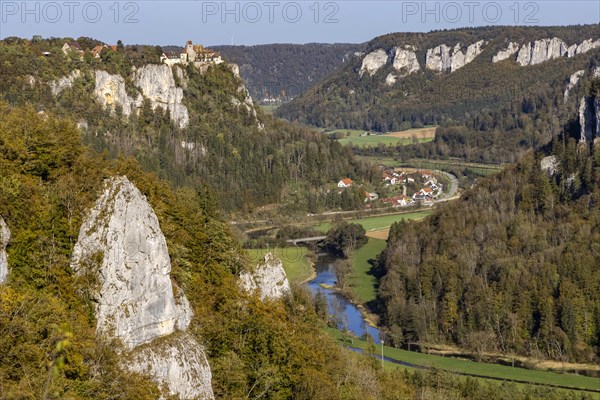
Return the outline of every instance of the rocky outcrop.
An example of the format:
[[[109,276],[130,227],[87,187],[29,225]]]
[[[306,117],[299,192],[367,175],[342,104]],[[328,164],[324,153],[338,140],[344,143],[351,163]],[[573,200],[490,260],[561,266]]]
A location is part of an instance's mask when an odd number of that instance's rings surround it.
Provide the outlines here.
[[[133,361],[130,369],[148,375],[162,387],[166,387],[169,395],[176,395],[182,399],[212,399],[211,371],[204,352],[195,340],[189,335],[185,333],[176,333],[166,339],[162,339],[134,350],[132,357]]]
[[[359,74],[362,77],[365,72],[372,76],[381,68],[387,63],[388,59],[388,55],[384,49],[378,49],[366,55],[363,59]]]
[[[485,41],[481,40],[468,46],[465,53],[462,52],[462,48],[460,43],[456,44],[453,49],[444,44],[438,46],[432,49],[428,49],[426,55],[426,66],[428,69],[441,72],[446,71],[454,72],[473,61],[481,52]]]
[[[394,69],[401,72],[400,77],[406,76],[420,70],[420,66],[413,48],[407,48],[395,47],[393,50],[393,62],[392,64]]]
[[[258,264],[253,272],[243,272],[240,276],[241,287],[245,290],[250,292],[259,291],[261,300],[270,299],[277,299],[281,298],[290,292],[290,286],[280,259],[275,256],[271,253],[267,253],[264,257],[264,262]]]
[[[183,96],[183,89],[176,87],[173,73],[170,67],[164,64],[158,65],[148,64],[134,72],[134,84],[141,89],[143,96],[150,100],[153,109],[159,107],[165,110],[169,110],[171,120],[180,128],[185,128],[189,123],[189,116],[187,107],[182,104]]]
[[[600,98],[594,97],[582,97],[579,108],[579,121],[581,129],[580,134],[580,143],[591,143],[596,144],[600,139]]]
[[[57,80],[51,81],[49,84],[51,91],[54,96],[57,96],[66,89],[71,88],[76,79],[81,78],[81,71],[77,69],[72,71],[69,75],[61,78]],[[34,77],[33,83],[35,83],[35,79]],[[30,83],[31,87],[34,85]],[[31,82],[31,79],[28,81]]]
[[[139,95],[134,99],[127,94],[124,78],[120,75],[117,74],[113,75],[101,70],[97,70],[95,74],[95,90],[94,92],[97,99],[103,107],[113,111],[117,105],[121,106],[124,115],[129,116],[141,106],[143,99],[141,95]]]
[[[496,55],[492,57],[492,62],[495,63],[507,59],[517,52],[519,49],[519,44],[514,42],[510,42],[507,47],[506,49],[502,50],[499,51]]]
[[[595,40],[591,39],[584,40],[581,44],[574,44],[570,46],[560,39],[555,37],[550,39],[548,38],[534,41],[523,45],[519,51],[517,57],[517,63],[523,66],[534,65],[557,58],[564,57],[571,57],[585,53],[595,48],[600,47],[600,39]]]
[[[237,108],[242,107],[244,108],[246,112],[252,115],[256,121],[257,127],[260,131],[264,130],[264,124],[261,123],[258,117],[258,115],[251,96],[247,89],[244,85],[240,85],[237,90],[237,92],[244,95],[244,99],[245,100],[241,101],[234,97],[232,97],[231,102],[233,106]]]
[[[388,86],[392,86],[396,83],[397,79],[397,76],[391,73],[389,73],[386,78],[385,81],[386,85]]]
[[[570,76],[569,81],[566,86],[563,96],[565,102],[567,101],[571,90],[573,89],[578,82],[580,78],[584,75],[585,71],[586,70],[579,70],[574,73]]]
[[[8,244],[10,239],[11,233],[3,218],[0,215],[0,283],[5,282],[9,272],[8,265],[8,258],[6,248]]]
[[[532,43],[528,43],[522,46],[517,55],[517,61],[521,66],[530,65],[535,65],[549,60],[567,55],[568,47],[561,39],[555,38],[550,39],[544,39],[538,40]]]
[[[182,398],[213,399],[210,387],[211,373],[202,349],[191,336],[183,332],[188,326],[193,315],[192,310],[182,291],[176,299],[170,277],[171,264],[165,238],[161,231],[156,214],[138,189],[125,176],[106,180],[104,190],[82,225],[72,258],[72,268],[79,274],[95,274],[98,282],[94,295],[96,303],[97,335],[104,338],[119,338],[135,362],[126,364],[130,370],[148,372],[158,384],[168,386],[169,395],[178,395]]]
[[[553,176],[555,173],[558,166],[558,161],[556,157],[557,156],[548,156],[543,158],[540,162],[540,166],[541,170],[546,172],[549,176]]]

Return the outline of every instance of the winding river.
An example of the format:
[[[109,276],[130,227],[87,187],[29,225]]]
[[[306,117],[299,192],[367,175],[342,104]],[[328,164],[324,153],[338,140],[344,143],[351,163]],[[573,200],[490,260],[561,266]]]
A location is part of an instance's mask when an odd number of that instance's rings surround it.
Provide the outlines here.
[[[314,295],[321,290],[326,296],[329,308],[329,312],[336,322],[339,329],[349,331],[361,339],[366,334],[371,336],[376,344],[380,343],[379,333],[378,329],[369,325],[364,318],[359,308],[350,302],[343,296],[334,290],[320,286],[325,285],[332,288],[337,282],[333,267],[336,258],[329,254],[319,254],[315,265],[316,277],[306,284]]]

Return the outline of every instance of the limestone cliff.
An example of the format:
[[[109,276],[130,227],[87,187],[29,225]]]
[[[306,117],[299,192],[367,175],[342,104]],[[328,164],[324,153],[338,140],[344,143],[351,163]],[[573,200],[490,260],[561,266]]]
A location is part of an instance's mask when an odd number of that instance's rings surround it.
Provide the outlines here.
[[[176,86],[172,70],[169,66],[164,64],[160,65],[148,64],[134,72],[134,83],[141,91],[145,98],[149,99],[153,109],[160,108],[170,111],[170,119],[180,128],[185,128],[189,123],[189,116],[187,107],[182,104],[183,96],[183,89]]]
[[[568,46],[563,40],[556,38],[547,38],[524,44],[520,49],[517,55],[517,63],[523,66],[534,65],[560,57],[572,57],[576,55],[582,54],[600,46],[600,39],[595,40],[591,39],[584,40],[581,44]]]
[[[594,97],[582,97],[580,101],[579,113],[580,133],[580,143],[591,143],[595,144],[600,142],[600,98]]]
[[[243,289],[247,291],[260,291],[260,296],[261,300],[270,299],[277,299],[281,298],[291,291],[290,286],[282,265],[282,261],[271,253],[267,253],[264,257],[264,261],[257,265],[254,272],[243,272],[240,276],[240,282]]]
[[[366,55],[363,59],[359,74],[362,77],[365,72],[372,76],[381,68],[387,63],[388,59],[388,55],[384,49],[378,49]]]
[[[393,68],[401,72],[400,77],[402,77],[411,74],[420,70],[420,66],[413,48],[407,47],[405,48],[397,47],[393,49]]]
[[[81,74],[80,70],[77,69],[72,71],[69,75],[61,78],[57,80],[52,81],[49,83],[51,91],[54,96],[58,96],[61,92],[68,88],[72,87],[72,86],[76,79],[80,78]],[[33,78],[33,83],[35,83],[35,78],[31,77]],[[32,82],[31,78],[28,82]],[[33,85],[30,83],[31,87]]]
[[[3,283],[6,279],[8,275],[8,259],[6,251],[6,248],[10,239],[11,233],[3,218],[0,215],[0,283]]]
[[[441,72],[446,71],[454,72],[473,61],[482,51],[482,47],[485,41],[481,40],[468,46],[464,54],[460,43],[458,43],[452,48],[444,44],[438,46],[427,50],[426,57],[426,66],[428,69]]]
[[[94,93],[96,98],[103,107],[113,111],[118,104],[122,107],[122,111],[125,116],[129,116],[141,106],[143,99],[141,95],[139,95],[134,99],[127,94],[124,78],[122,76],[117,74],[113,75],[101,70],[97,70],[95,74],[95,89]]]
[[[157,383],[168,387],[168,395],[176,394],[185,399],[191,398],[212,399],[210,368],[200,345],[185,332],[173,333],[187,329],[193,314],[190,306],[182,291],[176,301],[169,273],[171,266],[166,241],[161,231],[156,214],[138,189],[125,176],[106,180],[103,192],[81,226],[78,240],[74,248],[71,267],[79,274],[94,274],[98,281],[95,294],[97,327],[96,331],[99,338],[119,338],[133,359],[133,363],[125,364],[130,370],[147,372]]]
[[[578,83],[580,78],[584,75],[585,71],[586,70],[579,70],[574,73],[569,77],[569,81],[566,86],[565,90],[563,94],[563,98],[565,102],[568,100],[570,92],[577,84]]]
[[[496,55],[492,57],[492,62],[495,63],[507,59],[517,52],[519,49],[519,44],[514,42],[510,42],[507,47],[506,49],[498,51]]]

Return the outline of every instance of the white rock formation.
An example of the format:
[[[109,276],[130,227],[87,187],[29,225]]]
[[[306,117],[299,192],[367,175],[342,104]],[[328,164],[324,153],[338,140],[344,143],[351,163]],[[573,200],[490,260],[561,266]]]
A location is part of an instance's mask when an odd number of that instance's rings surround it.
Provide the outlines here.
[[[180,128],[185,128],[189,123],[189,116],[187,107],[182,104],[183,96],[183,89],[176,87],[172,70],[168,65],[164,64],[160,65],[148,64],[134,72],[134,83],[142,92],[144,96],[150,100],[153,109],[159,107],[165,110],[169,109],[171,120]]]
[[[238,108],[242,106],[244,107],[245,111],[253,116],[257,124],[257,126],[260,131],[264,130],[264,124],[259,120],[258,115],[251,96],[249,92],[243,84],[238,87],[237,91],[245,96],[243,102],[232,96],[231,103],[234,107]]]
[[[378,49],[366,55],[363,59],[361,67],[359,74],[361,78],[366,71],[371,77],[381,68],[386,64],[388,60],[388,56],[385,50],[381,49]]]
[[[553,176],[555,173],[556,169],[558,166],[558,161],[556,157],[557,156],[548,156],[543,158],[540,162],[540,166],[542,170],[546,172],[548,175]]]
[[[454,72],[473,61],[481,52],[485,41],[481,40],[468,46],[465,53],[462,52],[460,43],[458,43],[452,48],[444,44],[438,46],[432,49],[428,49],[426,55],[426,66],[428,69],[441,72],[446,71]]]
[[[530,43],[524,44],[519,51],[517,57],[517,61],[521,66],[534,65],[553,59],[561,57],[572,57],[579,54],[582,54],[600,46],[600,39],[595,40],[591,39],[584,40],[580,45],[574,44],[568,47],[565,42],[558,38],[554,38],[550,39],[546,38]]]
[[[510,42],[507,47],[506,49],[502,50],[499,51],[496,55],[492,57],[492,62],[495,63],[507,59],[517,52],[519,49],[519,44],[514,42]]]
[[[397,79],[396,75],[389,73],[386,78],[385,81],[386,85],[388,86],[392,86],[396,83]]]
[[[187,89],[189,81],[189,79],[186,72],[181,68],[178,66],[173,67],[175,71],[175,75],[178,79],[180,84],[183,89]]]
[[[585,71],[586,70],[579,70],[574,73],[570,76],[569,81],[566,86],[563,97],[565,102],[567,101],[571,90],[573,89],[578,82],[580,78],[584,75]]]
[[[240,73],[240,69],[238,64],[232,63],[228,63],[228,66],[233,73],[235,77],[240,78],[241,78]]]
[[[8,227],[2,217],[0,215],[0,283],[5,282],[9,272],[8,267],[8,259],[6,249],[10,239],[11,233]]]
[[[59,95],[61,92],[68,88],[71,88],[73,84],[76,79],[80,78],[81,74],[80,70],[77,69],[72,71],[69,75],[61,78],[57,80],[52,81],[49,83],[51,90],[52,94],[55,96]],[[30,85],[33,86],[30,79]],[[35,83],[35,79],[34,77],[33,83]]]
[[[125,176],[106,180],[104,190],[82,225],[72,258],[72,267],[78,274],[91,273],[98,275],[98,288],[95,294],[97,327],[97,336],[120,339],[135,361],[125,365],[133,371],[147,371],[159,385],[168,384],[169,395],[174,394],[186,399],[191,398],[213,399],[210,370],[201,346],[185,333],[172,334],[177,330],[185,331],[194,313],[182,291],[176,301],[169,274],[171,267],[166,241],[161,231],[156,214],[138,189]]]
[[[264,262],[257,265],[254,272],[243,272],[240,276],[241,287],[245,290],[251,292],[259,290],[261,300],[270,299],[279,299],[289,293],[291,289],[280,259],[275,256],[271,253],[267,253],[264,257]]]
[[[128,116],[141,106],[143,99],[140,94],[135,100],[127,94],[124,80],[122,76],[117,74],[113,75],[101,70],[97,70],[95,74],[95,90],[94,92],[97,99],[104,108],[108,108],[113,112],[116,105],[121,105],[124,116]]]
[[[393,68],[401,72],[400,77],[402,77],[411,74],[420,70],[420,65],[417,59],[417,57],[413,49],[409,49],[405,48],[395,47],[393,50]],[[386,81],[387,84],[387,78]]]
[[[211,383],[211,371],[203,350],[193,338],[186,333],[177,333],[172,335],[165,342],[161,341],[157,344],[152,343],[135,350],[132,354],[133,363],[130,367],[131,370],[149,375],[161,386],[165,386],[168,390],[168,395],[176,395],[183,399],[200,399],[204,400],[213,399]]]
[[[580,135],[580,143],[585,143],[587,142],[595,144],[600,140],[600,98],[592,97],[582,97],[579,109],[579,120],[581,128]]]

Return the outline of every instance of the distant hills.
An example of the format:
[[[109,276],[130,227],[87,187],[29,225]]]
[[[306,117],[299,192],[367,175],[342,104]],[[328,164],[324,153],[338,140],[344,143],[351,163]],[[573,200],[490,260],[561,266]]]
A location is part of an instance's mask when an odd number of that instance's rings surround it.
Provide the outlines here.
[[[329,76],[290,103],[277,110],[278,115],[296,121],[324,127],[367,129],[379,131],[398,130],[425,124],[438,124],[450,121],[462,121],[483,110],[496,110],[519,102],[528,97],[555,97],[554,89],[563,87],[573,73],[589,67],[591,61],[600,54],[599,24],[563,27],[492,27],[436,31],[428,33],[394,33],[375,38],[366,45],[364,54],[355,55]]]
[[[239,65],[242,78],[244,79],[251,94],[256,100],[271,99],[287,101],[298,96],[322,80],[356,53],[364,50],[366,44],[328,44],[310,43],[301,45],[295,44],[274,44],[250,46],[213,46],[212,48],[220,52],[226,59]]]

